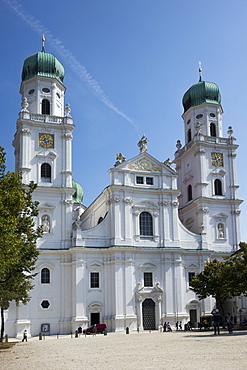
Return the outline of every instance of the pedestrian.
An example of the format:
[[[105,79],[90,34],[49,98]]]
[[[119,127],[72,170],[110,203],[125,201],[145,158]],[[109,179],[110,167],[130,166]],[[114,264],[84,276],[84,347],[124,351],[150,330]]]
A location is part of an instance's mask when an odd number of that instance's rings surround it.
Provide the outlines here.
[[[214,326],[214,334],[215,336],[217,331],[219,336],[220,332],[220,328],[219,330],[220,320],[220,313],[218,309],[217,308],[215,309],[211,312],[213,316]]]
[[[80,336],[81,333],[82,335],[82,326],[79,326],[78,329],[78,335]]]
[[[97,330],[96,324],[94,324],[93,331],[93,336],[96,336]]]
[[[24,330],[23,335],[23,337],[22,342],[26,341],[27,343],[27,330]]]
[[[176,325],[176,329],[178,332],[179,326],[179,322],[177,320]]]
[[[182,321],[180,321],[179,326],[179,330],[182,330]]]
[[[169,321],[167,324],[167,328],[168,332],[172,332],[172,329],[170,323],[169,325]]]
[[[164,322],[163,327],[163,332],[166,332],[167,326],[166,322]]]
[[[232,334],[233,332],[232,328],[233,328],[232,316],[228,313],[227,314],[226,320],[229,333]]]

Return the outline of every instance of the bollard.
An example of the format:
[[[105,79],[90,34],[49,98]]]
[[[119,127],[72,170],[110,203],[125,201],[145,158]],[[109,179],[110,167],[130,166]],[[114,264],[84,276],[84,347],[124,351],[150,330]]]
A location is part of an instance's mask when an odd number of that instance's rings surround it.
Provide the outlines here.
[[[5,342],[8,343],[8,334],[6,334],[5,337]]]
[[[40,331],[39,336],[39,340],[42,340],[42,333]]]
[[[137,327],[137,331],[139,335],[139,327]]]
[[[78,330],[75,330],[75,338],[78,338]]]
[[[59,333],[57,333],[57,339],[59,339]]]
[[[126,334],[129,334],[129,327],[126,327]]]
[[[107,329],[105,327],[104,332],[104,336],[107,335]]]

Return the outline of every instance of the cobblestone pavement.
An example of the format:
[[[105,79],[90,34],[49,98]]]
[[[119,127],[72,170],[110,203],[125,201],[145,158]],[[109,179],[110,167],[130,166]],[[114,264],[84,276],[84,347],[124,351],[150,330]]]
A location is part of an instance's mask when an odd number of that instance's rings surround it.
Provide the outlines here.
[[[246,347],[247,331],[241,331],[235,332],[231,335],[222,331],[220,335],[214,336],[212,332],[182,332],[162,333],[156,332],[132,332],[128,335],[121,333],[110,333],[106,336],[102,335],[75,338],[70,336],[62,336],[58,339],[54,336],[47,337],[41,341],[37,337],[29,339],[27,343],[19,342],[9,350],[0,350],[0,370],[53,369],[124,369],[156,369],[205,370],[209,369],[240,370],[247,368],[247,351]]]

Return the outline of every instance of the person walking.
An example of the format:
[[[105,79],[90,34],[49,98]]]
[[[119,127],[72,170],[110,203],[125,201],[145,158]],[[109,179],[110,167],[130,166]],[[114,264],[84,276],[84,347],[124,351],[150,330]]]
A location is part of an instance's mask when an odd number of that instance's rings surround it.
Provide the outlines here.
[[[214,334],[215,336],[217,331],[219,336],[220,332],[220,328],[219,330],[220,320],[220,313],[218,309],[214,309],[211,313],[213,315],[214,327]]]
[[[22,342],[26,341],[27,343],[27,330],[24,330],[23,335],[23,337]]]
[[[230,334],[234,333],[233,332],[232,328],[233,328],[232,316],[229,314],[231,313],[227,313],[226,321],[227,323],[227,327]]]

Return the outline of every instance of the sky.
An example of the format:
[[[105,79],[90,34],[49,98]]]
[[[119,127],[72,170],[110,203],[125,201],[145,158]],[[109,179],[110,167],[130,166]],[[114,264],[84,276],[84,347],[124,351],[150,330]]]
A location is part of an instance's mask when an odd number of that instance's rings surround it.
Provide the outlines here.
[[[41,50],[41,34],[45,31],[45,50],[56,55],[65,67],[66,102],[70,103],[75,126],[73,145],[73,177],[84,189],[84,203],[87,207],[109,184],[108,170],[114,166],[116,154],[121,152],[128,160],[140,153],[136,143],[144,133],[148,139],[148,152],[162,162],[168,158],[173,158],[178,138],[184,144],[182,97],[189,87],[198,81],[198,61],[202,62],[204,80],[216,83],[220,88],[223,110],[223,136],[227,138],[227,128],[231,124],[239,147],[237,154],[237,173],[240,199],[245,200],[247,187],[246,156],[247,121],[246,117],[247,101],[247,21],[247,0],[69,0],[44,0],[40,1],[22,0],[0,0],[1,55],[0,64],[1,132],[0,143],[7,153],[7,169],[14,172],[14,156],[12,142],[15,131],[15,125],[21,106],[20,86],[22,66],[25,58]],[[241,205],[241,240],[247,242],[247,201]]]

